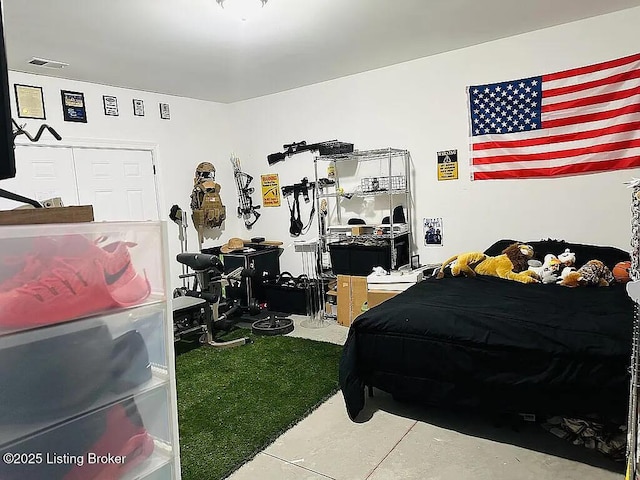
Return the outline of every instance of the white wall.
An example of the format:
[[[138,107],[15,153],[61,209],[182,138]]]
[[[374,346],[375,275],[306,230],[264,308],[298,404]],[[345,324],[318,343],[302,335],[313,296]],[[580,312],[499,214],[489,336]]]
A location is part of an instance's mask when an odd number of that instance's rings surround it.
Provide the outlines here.
[[[159,207],[161,219],[168,220],[169,208],[174,204],[178,204],[190,215],[189,203],[195,167],[202,161],[209,161],[217,167],[217,180],[223,185],[221,194],[223,201],[227,206],[230,220],[226,221],[222,231],[211,231],[212,235],[222,235],[217,239],[208,238],[205,242],[205,246],[217,245],[236,233],[237,222],[234,213],[237,202],[230,161],[231,142],[229,138],[226,105],[203,101],[125,89],[16,72],[9,72],[14,118],[21,123],[26,123],[29,131],[35,134],[42,121],[20,119],[16,116],[13,83],[41,86],[44,92],[46,115],[46,123],[54,127],[63,138],[63,142],[55,142],[48,134],[42,137],[42,142],[54,144],[81,144],[125,146],[139,145],[156,148],[156,162],[158,183],[161,203]],[[64,122],[62,114],[61,89],[84,92],[88,120],[87,124]],[[108,117],[103,113],[102,95],[115,95],[118,99],[119,117]],[[178,226],[169,221],[170,254],[173,259],[180,250],[178,235]],[[132,102],[133,98],[145,100],[145,117],[134,117]],[[159,119],[159,102],[170,104],[171,120]],[[180,283],[177,277],[181,270],[176,261],[171,263],[171,276],[175,287]],[[191,252],[198,249],[195,230],[191,227],[188,235]],[[18,156],[16,169],[20,169],[20,160]]]
[[[267,165],[266,154],[281,150],[283,143],[304,140],[312,142],[334,139],[353,142],[359,150],[391,146],[410,150],[413,160],[414,229],[418,228],[423,217],[444,217],[444,247],[418,248],[422,262],[437,262],[459,251],[483,249],[501,237],[531,240],[552,237],[578,242],[610,245],[628,249],[630,234],[630,195],[623,182],[640,175],[637,169],[563,178],[526,180],[469,181],[466,86],[513,79],[553,72],[628,55],[638,51],[637,27],[640,23],[640,7],[612,14],[526,34],[286,92],[232,104],[230,110],[234,147],[253,176],[273,172],[280,174],[281,185],[292,183],[305,176],[313,177],[313,154],[300,154],[272,167]],[[284,207],[262,210],[263,216],[254,228],[253,233],[288,241],[288,210]],[[460,180],[437,182],[436,151],[458,149],[460,164]],[[290,249],[281,259],[284,270],[300,271],[300,259]],[[421,228],[413,237],[419,242],[422,237]]]
[[[391,146],[411,150],[413,162],[413,226],[422,262],[436,262],[459,251],[483,249],[499,238],[538,239],[548,237],[628,248],[630,233],[630,195],[623,182],[640,173],[634,170],[552,179],[484,181],[469,181],[466,94],[466,85],[495,82],[552,72],[637,53],[637,26],[640,22],[640,8],[634,9],[547,29],[260,98],[227,105],[26,74],[10,72],[10,82],[44,86],[48,122],[68,141],[157,144],[162,217],[166,219],[170,205],[177,203],[187,210],[194,168],[200,161],[211,161],[216,167],[229,217],[219,238],[206,240],[205,246],[218,245],[232,236],[261,236],[286,242],[281,268],[299,273],[302,261],[292,248],[286,202],[279,208],[261,208],[262,217],[250,232],[235,215],[237,199],[229,158],[231,152],[238,154],[246,171],[255,177],[254,203],[260,204],[259,174],[279,173],[282,186],[296,182],[305,176],[313,179],[313,153],[298,154],[270,168],[265,156],[281,149],[283,143],[304,140],[312,142],[333,139],[352,142],[361,150]],[[89,121],[85,124],[66,123],[62,118],[60,89],[84,91]],[[436,150],[459,149],[460,180],[438,182],[436,174]],[[444,246],[427,248],[420,244],[422,217],[444,217]],[[121,116],[113,118],[103,115],[102,95],[117,95]],[[133,117],[131,104],[133,98],[145,99],[146,117]],[[162,101],[171,104],[171,121],[160,120],[157,105]],[[178,251],[177,227],[169,226],[172,255]],[[195,231],[189,231],[192,249],[195,245]],[[318,229],[314,225],[307,237],[315,237]],[[176,279],[179,268],[172,264],[172,276]],[[308,214],[310,206],[303,206],[303,216]],[[40,122],[29,122],[31,129]]]

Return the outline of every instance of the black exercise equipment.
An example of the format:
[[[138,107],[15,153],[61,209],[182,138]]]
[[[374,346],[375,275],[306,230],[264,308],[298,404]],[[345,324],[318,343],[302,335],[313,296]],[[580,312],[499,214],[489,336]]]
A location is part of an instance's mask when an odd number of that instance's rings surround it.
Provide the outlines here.
[[[170,209],[169,218],[179,226],[179,237],[181,248],[181,253],[185,253],[188,249],[187,226],[188,228],[187,216],[179,206],[174,204]],[[181,264],[182,271],[182,275],[186,275],[188,272],[186,265]],[[182,291],[186,290],[186,281],[183,277],[182,284]]]
[[[256,335],[269,336],[283,335],[291,332],[294,330],[294,326],[293,322],[290,318],[282,317],[272,314],[268,318],[254,322],[252,325],[252,333]]]
[[[263,289],[263,285],[266,280],[276,278],[280,273],[280,266],[279,257],[283,250],[275,246],[256,244],[250,251],[236,251],[223,254],[224,272],[228,273],[238,268],[242,269],[241,281],[234,281],[225,291],[227,299],[231,299],[239,301],[245,312],[252,310],[252,303],[264,303],[266,300]]]
[[[178,262],[190,268],[193,272],[179,277],[195,277],[192,289],[176,289],[173,295],[178,295],[174,300],[174,341],[184,339],[187,335],[198,334],[201,342],[211,346],[225,348],[244,345],[252,341],[248,338],[244,338],[223,342],[215,340],[216,332],[228,329],[227,320],[241,310],[239,304],[235,304],[223,315],[219,314],[223,283],[242,278],[243,269],[239,268],[227,274],[224,273],[224,266],[218,257],[214,255],[198,253],[179,253],[176,258]],[[181,296],[189,298],[180,299]]]

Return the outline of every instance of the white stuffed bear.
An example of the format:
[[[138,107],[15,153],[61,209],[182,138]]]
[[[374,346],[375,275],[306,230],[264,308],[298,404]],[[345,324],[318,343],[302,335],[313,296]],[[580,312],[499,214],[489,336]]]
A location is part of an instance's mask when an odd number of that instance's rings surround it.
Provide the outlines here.
[[[576,261],[576,257],[575,253],[570,251],[570,249],[565,249],[565,251],[557,257],[564,267],[571,267],[575,265]]]
[[[544,262],[542,263],[537,260],[529,260],[528,262],[529,268],[527,269],[533,271],[539,275],[540,275],[544,269],[549,267],[553,265],[557,265],[560,263],[558,259],[555,255],[551,254],[547,254],[544,258]]]
[[[544,268],[540,276],[542,284],[550,284],[555,283],[560,279],[558,269],[554,266]]]
[[[536,260],[528,260],[529,267],[528,270],[531,270],[538,274],[542,283],[546,284],[555,283],[559,278],[559,272],[562,264],[556,256],[552,254],[547,254],[544,258],[544,264]]]

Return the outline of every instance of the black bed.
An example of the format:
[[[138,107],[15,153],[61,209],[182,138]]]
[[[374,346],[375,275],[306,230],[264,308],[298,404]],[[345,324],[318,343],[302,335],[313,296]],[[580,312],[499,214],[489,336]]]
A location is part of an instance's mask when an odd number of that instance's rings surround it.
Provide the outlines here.
[[[340,383],[350,418],[355,419],[365,404],[364,386],[379,388],[402,400],[415,400],[432,405],[469,408],[503,412],[563,415],[597,415],[613,419],[625,419],[627,410],[633,305],[623,286],[569,288],[556,285],[524,284],[492,277],[458,278],[448,276],[439,280],[431,277],[359,316],[351,326],[340,363]],[[591,259],[600,259],[610,267],[629,258],[628,253],[615,248],[583,245],[550,240],[530,243],[540,257],[547,253],[560,254],[567,247],[576,253],[578,266]],[[485,251],[491,255],[498,255],[512,240],[501,240]]]

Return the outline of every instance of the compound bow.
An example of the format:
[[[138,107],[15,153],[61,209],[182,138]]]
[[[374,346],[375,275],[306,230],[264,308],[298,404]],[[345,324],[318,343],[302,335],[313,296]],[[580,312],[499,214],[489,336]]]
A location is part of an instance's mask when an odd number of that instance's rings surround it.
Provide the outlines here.
[[[237,190],[239,196],[238,217],[242,217],[247,228],[250,229],[256,222],[259,218],[260,214],[257,210],[260,206],[254,206],[251,197],[255,189],[249,186],[254,177],[244,172],[242,172],[239,158],[232,156],[231,161],[233,167]]]

